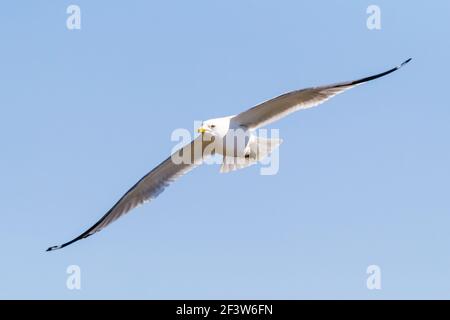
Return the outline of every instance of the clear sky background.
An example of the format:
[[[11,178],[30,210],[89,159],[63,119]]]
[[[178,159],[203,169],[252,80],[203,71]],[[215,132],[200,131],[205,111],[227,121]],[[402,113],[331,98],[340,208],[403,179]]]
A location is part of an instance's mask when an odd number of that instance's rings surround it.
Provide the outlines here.
[[[273,298],[278,299],[323,298],[450,298],[450,126],[450,107],[448,102],[450,1],[422,3],[407,1],[85,1],[12,1],[2,4],[0,16],[0,149],[0,214],[0,298],[80,299],[103,298],[147,299]],[[294,89],[352,79],[384,71],[412,56],[413,60],[407,67],[385,78],[347,92],[317,108],[299,112],[273,125],[285,141],[280,150],[280,170],[276,176],[260,176],[258,166],[223,176],[217,165],[198,168],[171,186],[153,202],[139,208],[96,235],[57,252],[44,252],[47,247],[69,241],[97,221],[129,187],[167,156],[175,144],[169,137],[175,128],[192,128],[193,121],[235,114],[269,98]],[[81,6],[81,30],[66,29],[66,7],[72,3]],[[382,30],[368,30],[366,8],[371,4],[380,5]],[[66,289],[67,266],[78,265],[81,269],[81,290]],[[382,290],[367,290],[367,266],[380,266]]]

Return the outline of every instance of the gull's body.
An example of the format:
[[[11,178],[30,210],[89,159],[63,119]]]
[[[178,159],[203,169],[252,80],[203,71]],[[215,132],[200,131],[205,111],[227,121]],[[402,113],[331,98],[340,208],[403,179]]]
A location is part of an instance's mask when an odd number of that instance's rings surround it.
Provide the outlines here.
[[[366,82],[379,78],[396,71],[412,59],[409,59],[399,66],[379,74],[358,80],[299,90],[288,93],[267,101],[237,115],[213,119],[205,121],[199,129],[201,135],[188,144],[177,151],[141,179],[93,226],[76,238],[62,245],[50,247],[47,251],[59,249],[93,234],[101,230],[134,208],[157,197],[170,183],[202,163],[206,156],[213,154],[221,154],[224,158],[224,163],[221,168],[221,172],[227,172],[245,167],[255,163],[269,154],[272,150],[280,145],[282,141],[278,139],[265,139],[258,137],[253,133],[256,129],[278,120],[294,112],[316,106],[324,102],[338,94]],[[236,137],[242,143],[228,143]],[[182,158],[190,161],[174,161]]]

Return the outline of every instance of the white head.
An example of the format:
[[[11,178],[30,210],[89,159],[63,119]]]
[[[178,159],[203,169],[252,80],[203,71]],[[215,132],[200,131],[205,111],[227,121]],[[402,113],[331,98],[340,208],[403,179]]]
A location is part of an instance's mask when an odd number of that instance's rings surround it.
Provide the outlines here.
[[[230,117],[225,117],[221,118],[211,119],[204,121],[197,131],[200,133],[210,135],[216,137],[221,137],[225,136],[230,128],[230,121],[233,116],[228,116]]]

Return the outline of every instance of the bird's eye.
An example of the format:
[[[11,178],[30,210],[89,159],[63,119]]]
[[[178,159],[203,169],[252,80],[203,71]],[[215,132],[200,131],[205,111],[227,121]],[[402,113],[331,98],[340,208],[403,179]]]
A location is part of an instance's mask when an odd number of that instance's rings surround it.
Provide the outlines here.
[[[210,125],[210,128],[215,128],[217,126],[214,125]]]

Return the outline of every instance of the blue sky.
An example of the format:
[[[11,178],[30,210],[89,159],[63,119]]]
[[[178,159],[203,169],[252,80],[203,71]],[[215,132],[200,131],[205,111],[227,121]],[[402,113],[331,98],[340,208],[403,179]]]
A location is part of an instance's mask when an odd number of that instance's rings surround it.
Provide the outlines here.
[[[406,1],[132,1],[77,1],[16,1],[2,4],[0,23],[1,52],[0,185],[1,198],[0,251],[0,298],[81,299],[103,298],[154,299],[272,298],[277,299],[344,298],[372,299],[391,298],[450,298],[450,206],[448,194],[450,183],[450,110],[447,102],[450,47],[448,43],[450,2],[440,0],[429,4]],[[193,121],[235,114],[271,97],[295,89],[357,78],[389,69],[410,57],[414,59],[407,67],[385,78],[347,92],[317,108],[300,112],[274,124],[284,141],[280,151],[280,172],[274,176],[260,176],[257,166],[223,176],[216,165],[200,167],[171,186],[156,201],[139,208],[96,235],[57,252],[45,253],[47,247],[72,239],[100,218],[130,186],[166,157],[174,145],[169,136],[175,128],[192,128]],[[66,29],[66,7],[72,3],[81,7],[81,30]],[[377,264],[381,269],[382,290],[366,289],[366,267]],[[66,289],[66,267],[77,264],[81,269],[81,290]],[[366,8],[371,4],[380,5],[382,30],[368,30]]]

